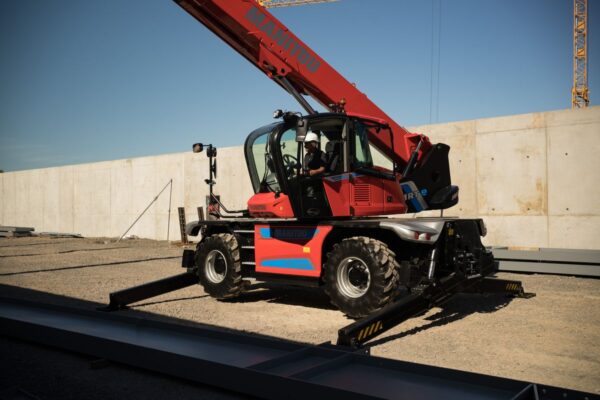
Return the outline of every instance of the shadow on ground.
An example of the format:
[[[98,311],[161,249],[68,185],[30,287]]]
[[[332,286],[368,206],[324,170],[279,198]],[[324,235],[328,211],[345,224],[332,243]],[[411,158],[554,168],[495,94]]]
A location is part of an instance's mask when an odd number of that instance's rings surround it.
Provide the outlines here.
[[[11,244],[5,245],[0,245],[0,248],[23,247],[24,246],[30,247],[28,246],[35,246],[52,244],[69,243],[71,242],[69,241],[50,241],[48,242],[28,243]]]
[[[477,313],[493,313],[507,306],[514,298],[505,294],[473,294],[461,293],[456,295],[444,305],[440,306],[441,310],[432,315],[428,316],[424,320],[430,322],[423,325],[389,336],[368,343],[368,347],[373,347],[395,340],[420,333],[429,329],[442,326],[462,319]]]
[[[10,276],[31,274],[36,273],[51,272],[80,269],[88,268],[109,266],[126,264],[130,264],[146,262],[160,260],[165,260],[172,259],[181,258],[181,256],[171,256],[167,257],[160,257],[148,258],[136,260],[128,260],[111,262],[105,263],[93,264],[89,264],[73,266],[53,268],[41,269],[30,270],[26,271],[14,272],[0,273],[0,276]]]
[[[247,292],[243,293],[240,297],[232,299],[224,300],[224,302],[241,303],[248,303],[262,301],[273,303],[323,309],[328,310],[337,310],[331,303],[327,295],[321,290],[317,288],[310,288],[294,287],[271,284],[261,283],[250,286]]]
[[[36,256],[53,255],[79,252],[102,251],[120,249],[127,249],[130,247],[121,246],[119,247],[100,248],[80,249],[66,250],[62,251],[42,253],[19,254],[7,255],[0,255],[0,258],[12,258],[25,257]]]

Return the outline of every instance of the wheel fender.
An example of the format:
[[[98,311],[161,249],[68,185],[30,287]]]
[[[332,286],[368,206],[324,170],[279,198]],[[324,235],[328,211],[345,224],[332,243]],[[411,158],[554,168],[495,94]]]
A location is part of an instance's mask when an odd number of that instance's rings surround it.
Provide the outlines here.
[[[195,221],[193,222],[187,223],[185,227],[185,231],[188,236],[198,236],[198,234],[203,226],[206,226],[199,221]]]

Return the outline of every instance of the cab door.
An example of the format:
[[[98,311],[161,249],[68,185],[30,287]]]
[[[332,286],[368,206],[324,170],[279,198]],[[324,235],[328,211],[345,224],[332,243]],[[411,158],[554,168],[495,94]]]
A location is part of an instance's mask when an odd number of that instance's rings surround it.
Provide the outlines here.
[[[383,168],[374,166],[368,139],[369,129],[374,129],[360,120],[353,120],[348,142],[349,146],[350,172],[350,209],[351,215],[356,216],[381,215],[386,213],[385,203],[388,197],[385,192],[390,190],[388,180],[395,180],[392,171],[388,171]]]
[[[296,128],[291,126],[280,133],[275,143],[277,147],[277,156],[279,160],[280,175],[285,184],[285,191],[288,192],[297,218],[319,218],[331,216],[331,211],[326,196],[322,176],[310,177],[300,174],[304,154],[302,142],[296,142]]]

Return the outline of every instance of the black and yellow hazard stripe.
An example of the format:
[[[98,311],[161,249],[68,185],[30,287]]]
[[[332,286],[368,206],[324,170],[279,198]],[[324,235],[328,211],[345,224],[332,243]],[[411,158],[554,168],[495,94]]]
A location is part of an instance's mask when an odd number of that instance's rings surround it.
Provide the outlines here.
[[[382,321],[377,321],[360,330],[357,339],[360,342],[366,340],[376,333],[382,330],[383,329],[383,325]]]
[[[508,292],[519,292],[523,289],[521,289],[521,284],[519,283],[514,282],[510,282],[506,284],[505,289]]]

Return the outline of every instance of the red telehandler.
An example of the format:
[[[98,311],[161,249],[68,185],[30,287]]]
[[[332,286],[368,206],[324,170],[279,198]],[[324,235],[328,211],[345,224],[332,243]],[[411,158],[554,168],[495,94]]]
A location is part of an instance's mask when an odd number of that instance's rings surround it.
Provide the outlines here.
[[[111,294],[111,308],[118,308],[137,300],[200,282],[207,293],[219,299],[233,298],[243,293],[251,278],[259,281],[303,286],[322,287],[336,307],[358,321],[340,330],[337,344],[358,346],[403,321],[447,300],[454,294],[465,291],[499,291],[526,297],[520,282],[489,278],[498,270],[492,255],[480,242],[487,229],[481,219],[437,218],[392,218],[387,215],[446,209],[458,203],[458,187],[451,185],[448,157],[449,145],[431,144],[427,136],[410,133],[395,122],[307,46],[255,0],[175,0],[175,2],[288,92],[300,103],[306,113],[275,111],[278,121],[255,130],[247,137],[244,148],[247,166],[255,194],[248,200],[248,209],[229,211],[213,192],[217,167],[215,146],[196,143],[194,152],[206,150],[209,160],[209,219],[187,224],[187,235],[202,237],[195,250],[184,250],[182,265],[189,271],[185,274]],[[306,175],[303,146],[304,138],[315,133],[323,152],[324,174],[313,176]],[[317,113],[304,96],[310,96],[327,109],[326,113]],[[388,161],[386,167],[374,164],[372,152],[377,152]]]

